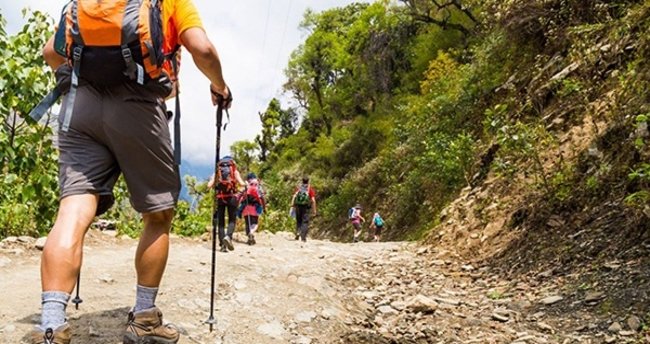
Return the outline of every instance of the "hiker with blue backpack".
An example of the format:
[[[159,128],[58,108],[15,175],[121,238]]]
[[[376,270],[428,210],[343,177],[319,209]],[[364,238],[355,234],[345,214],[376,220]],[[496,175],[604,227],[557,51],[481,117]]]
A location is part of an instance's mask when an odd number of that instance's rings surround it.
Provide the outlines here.
[[[352,225],[354,230],[353,243],[358,242],[362,231],[362,224],[366,221],[361,214],[362,208],[360,204],[358,204],[354,207],[348,211],[348,217]]]
[[[302,242],[306,242],[306,238],[308,233],[308,229],[310,214],[310,210],[314,217],[317,213],[316,204],[316,195],[314,190],[310,185],[308,177],[303,177],[301,185],[299,185],[294,194],[291,201],[292,209],[295,215],[296,221],[296,233],[295,240],[302,240]]]
[[[372,219],[370,227],[374,229],[374,241],[379,243],[383,228],[385,224],[384,221],[378,212],[375,212]]]

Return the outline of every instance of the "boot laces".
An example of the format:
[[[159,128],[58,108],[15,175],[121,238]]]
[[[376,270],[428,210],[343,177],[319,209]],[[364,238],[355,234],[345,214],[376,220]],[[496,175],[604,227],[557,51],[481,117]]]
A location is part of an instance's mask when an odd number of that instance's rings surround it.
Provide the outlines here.
[[[45,331],[44,338],[44,344],[55,344],[54,339],[54,331],[50,328],[49,328]]]

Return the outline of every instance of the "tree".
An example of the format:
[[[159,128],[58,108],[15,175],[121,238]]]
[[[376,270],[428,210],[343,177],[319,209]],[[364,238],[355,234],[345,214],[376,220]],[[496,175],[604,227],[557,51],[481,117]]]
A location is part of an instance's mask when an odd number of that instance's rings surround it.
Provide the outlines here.
[[[295,108],[289,108],[287,109],[280,109],[280,126],[279,139],[287,138],[295,133],[297,128],[298,122],[298,114]]]
[[[332,107],[329,98],[342,78],[351,76],[349,45],[350,41],[348,37],[353,24],[368,4],[352,4],[345,7],[329,10],[317,14],[307,10],[300,27],[311,32],[305,43],[293,53],[286,70],[287,82],[284,86],[285,90],[291,93],[301,106],[307,111],[307,116],[311,119],[312,128],[324,129],[327,136],[331,135],[337,107]],[[319,133],[311,136],[315,140]]]
[[[281,109],[279,101],[274,98],[270,102],[265,112],[258,114],[262,123],[262,133],[256,137],[256,142],[259,146],[260,152],[260,161],[266,162],[269,153],[275,145],[278,133],[278,129],[280,126]]]
[[[254,142],[250,141],[242,140],[233,143],[230,148],[234,158],[241,167],[243,167],[242,171],[249,171],[252,169],[252,165],[256,162],[256,156],[258,145]]]
[[[52,143],[52,130],[49,126],[49,113],[45,125],[40,125],[27,118],[27,114],[54,85],[52,74],[42,58],[41,49],[52,33],[52,21],[44,13],[22,11],[27,20],[21,31],[11,37],[6,34],[4,18],[0,15],[0,238],[10,235],[35,235],[46,232],[50,227],[54,218],[57,204],[57,161],[56,152]]]
[[[474,16],[472,7],[467,4],[471,1],[459,0],[399,0],[406,5],[409,10],[412,17],[417,20],[425,23],[437,25],[443,29],[457,30],[467,36],[471,35],[471,29],[479,23],[478,19]]]

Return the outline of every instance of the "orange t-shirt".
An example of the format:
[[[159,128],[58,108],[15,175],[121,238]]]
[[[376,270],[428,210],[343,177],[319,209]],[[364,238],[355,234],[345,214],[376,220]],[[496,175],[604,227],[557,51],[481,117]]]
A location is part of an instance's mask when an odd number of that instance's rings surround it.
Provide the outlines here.
[[[178,45],[182,44],[180,37],[182,33],[188,29],[195,27],[203,28],[202,23],[198,12],[192,0],[166,0],[162,2],[163,31],[164,35],[163,50],[165,54],[169,53]],[[171,71],[171,64],[166,61],[164,68],[173,78]],[[180,54],[178,58],[180,66]]]
[[[163,18],[164,46],[164,52],[169,52],[178,44],[180,44],[180,35],[189,28],[197,27],[202,28],[202,23],[197,10],[192,0],[167,0],[162,2],[163,6],[162,12]]]
[[[199,14],[192,0],[166,0],[162,2],[163,36],[163,54],[171,53],[177,45],[182,45],[180,35],[188,29],[196,27],[203,28]],[[171,63],[166,61],[163,67],[173,79]],[[64,5],[64,11],[68,11],[70,4]],[[59,25],[55,25],[55,31],[58,31]],[[177,57],[180,65],[180,53]],[[66,54],[58,51],[63,57]]]

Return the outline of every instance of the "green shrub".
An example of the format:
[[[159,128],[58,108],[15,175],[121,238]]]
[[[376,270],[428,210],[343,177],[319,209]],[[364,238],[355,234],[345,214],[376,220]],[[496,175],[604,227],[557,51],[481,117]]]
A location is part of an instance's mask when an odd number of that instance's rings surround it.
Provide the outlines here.
[[[41,235],[49,231],[55,217],[58,200],[57,189],[57,155],[52,143],[52,130],[49,126],[51,118],[50,113],[45,116],[45,123],[38,124],[26,117],[29,112],[54,85],[52,74],[46,66],[40,51],[51,34],[52,21],[43,13],[22,11],[26,18],[26,23],[18,33],[12,36],[6,35],[4,18],[0,15],[0,176],[0,239],[10,235]]]

